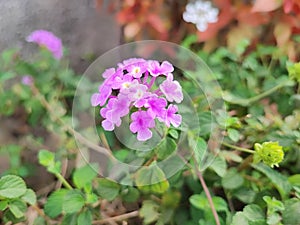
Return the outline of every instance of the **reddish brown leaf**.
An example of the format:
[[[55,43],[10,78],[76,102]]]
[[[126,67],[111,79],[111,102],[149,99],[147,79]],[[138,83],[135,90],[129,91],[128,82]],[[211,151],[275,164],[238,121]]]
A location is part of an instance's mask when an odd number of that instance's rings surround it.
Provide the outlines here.
[[[271,18],[270,14],[255,13],[251,11],[251,6],[242,5],[236,10],[237,16],[236,14],[236,18],[239,22],[252,26],[256,26],[268,23],[269,22]]]

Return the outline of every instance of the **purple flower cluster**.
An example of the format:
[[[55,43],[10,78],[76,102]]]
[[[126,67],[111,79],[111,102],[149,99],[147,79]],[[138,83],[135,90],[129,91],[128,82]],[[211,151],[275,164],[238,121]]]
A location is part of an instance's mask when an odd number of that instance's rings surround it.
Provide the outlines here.
[[[40,46],[44,46],[45,47],[52,53],[53,57],[59,60],[63,55],[63,50],[62,41],[52,33],[48,31],[44,30],[35,30],[37,31],[33,31],[26,39],[27,42],[32,42],[36,43]]]
[[[100,114],[104,119],[102,122],[102,126],[105,130],[110,131],[114,130],[115,126],[119,127],[122,122],[121,118],[131,113],[130,131],[137,134],[138,141],[146,141],[152,137],[152,132],[150,129],[155,127],[155,119],[164,123],[168,128],[172,124],[175,128],[180,126],[182,118],[178,113],[178,108],[173,102],[179,103],[183,101],[183,96],[182,89],[178,81],[174,80],[173,75],[174,68],[171,63],[165,61],[161,63],[155,60],[147,60],[140,58],[130,58],[118,64],[117,69],[113,68],[106,69],[102,75],[105,80],[99,87],[98,92],[93,94],[91,98],[91,102],[92,106],[106,106],[100,109]],[[155,82],[158,76],[160,76],[166,79],[158,85]]]

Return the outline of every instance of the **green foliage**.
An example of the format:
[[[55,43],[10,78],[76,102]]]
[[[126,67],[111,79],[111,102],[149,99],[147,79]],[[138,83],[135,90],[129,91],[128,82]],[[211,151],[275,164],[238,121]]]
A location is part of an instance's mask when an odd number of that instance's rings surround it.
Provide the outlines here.
[[[183,89],[189,94],[200,124],[192,124],[193,129],[187,130],[185,126],[167,129],[163,138],[153,150],[139,151],[128,149],[118,141],[113,133],[104,132],[115,159],[136,166],[131,170],[122,170],[114,171],[109,160],[101,165],[101,170],[98,165],[93,163],[83,164],[77,149],[72,128],[72,103],[79,77],[71,70],[67,68],[67,62],[54,60],[44,48],[38,57],[29,61],[22,59],[17,50],[10,50],[3,52],[0,58],[0,117],[16,120],[23,111],[22,125],[30,129],[33,134],[17,133],[18,144],[9,144],[1,146],[0,153],[9,159],[9,168],[5,170],[0,180],[0,197],[1,223],[18,223],[27,219],[28,206],[40,211],[34,223],[38,225],[55,224],[89,225],[108,216],[112,217],[138,210],[140,215],[134,221],[127,217],[127,223],[165,225],[210,225],[216,224],[208,199],[199,180],[195,168],[199,169],[212,196],[212,201],[217,212],[221,225],[291,225],[300,224],[298,213],[300,209],[300,177],[299,173],[300,157],[299,149],[300,139],[299,83],[299,63],[287,63],[287,57],[279,52],[276,47],[260,45],[255,48],[248,39],[242,39],[231,49],[220,47],[209,54],[195,47],[194,52],[208,64],[223,90],[227,112],[223,111],[212,112],[204,94],[199,96],[199,87],[191,82],[185,73],[179,75]],[[30,176],[34,170],[23,162],[26,151],[36,151],[30,149],[41,149],[37,155],[39,163],[58,179],[57,189],[51,189],[49,194],[38,196],[38,205],[35,192],[27,186],[21,177]],[[215,140],[211,140],[215,127],[220,128],[224,138],[223,145],[216,147]],[[30,74],[34,79],[34,86],[27,86],[20,83],[20,76]],[[83,77],[81,81],[86,91],[97,89],[98,85]],[[192,48],[197,44],[195,35],[191,35],[181,44],[185,47]],[[51,151],[46,150],[48,137],[54,134],[59,139]],[[99,178],[97,173],[103,169],[108,175],[116,175],[116,181],[103,177]],[[87,96],[80,103],[86,111],[91,107]],[[177,167],[181,168],[169,178],[168,173]],[[69,161],[66,174],[63,165],[63,161]],[[45,134],[37,135],[41,129]],[[73,121],[77,125],[82,121]],[[125,180],[127,185],[120,185]],[[166,159],[165,165],[160,163]],[[248,148],[254,145],[254,150]]]
[[[36,201],[36,196],[32,189],[28,189],[23,179],[18,176],[14,175],[6,175],[0,178],[0,211],[4,211],[4,220],[7,221],[17,222],[20,221],[25,220],[25,214],[27,210],[27,205],[35,205]]]
[[[159,168],[155,162],[153,164],[148,167],[144,167],[139,170],[136,175],[136,180],[135,180],[137,187],[141,190],[145,192],[152,193],[150,192],[157,193],[163,193],[169,188],[169,184],[168,180],[164,177],[164,175],[163,171]]]

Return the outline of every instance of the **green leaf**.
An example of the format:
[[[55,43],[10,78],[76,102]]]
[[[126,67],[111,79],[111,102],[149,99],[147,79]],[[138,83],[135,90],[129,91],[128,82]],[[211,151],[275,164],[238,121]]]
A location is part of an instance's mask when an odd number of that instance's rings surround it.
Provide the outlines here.
[[[243,210],[243,214],[247,217],[249,221],[253,221],[254,222],[258,220],[264,220],[264,213],[262,209],[257,205],[253,204],[252,204],[245,206]]]
[[[283,224],[288,225],[293,225],[300,224],[300,219],[299,215],[300,209],[300,200],[295,198],[294,198],[287,200],[285,203],[285,210],[282,212]]]
[[[85,203],[85,200],[83,194],[78,190],[68,190],[65,196],[64,195],[64,200],[62,206],[63,211],[68,214],[79,212],[81,210]]]
[[[173,209],[177,208],[180,202],[181,196],[180,192],[176,191],[169,191],[165,193],[162,198],[162,205],[166,207],[167,208],[173,208]]]
[[[288,178],[288,180],[291,184],[296,186],[300,186],[300,174],[296,174],[291,176]]]
[[[241,187],[237,189],[233,191],[235,192],[232,193],[234,197],[235,197],[241,201],[245,203],[251,203],[255,200],[256,194],[257,193],[250,188],[248,188],[244,186]]]
[[[168,133],[172,138],[177,139],[178,139],[179,135],[177,130],[173,129],[169,129]]]
[[[252,167],[264,174],[269,178],[275,187],[276,187],[280,194],[283,199],[288,196],[289,193],[292,188],[291,184],[288,181],[287,177],[286,177],[275,170],[261,163],[259,164],[252,164]]]
[[[120,185],[115,182],[105,178],[100,178],[99,180],[98,178],[98,183],[97,192],[102,198],[107,200],[110,201],[114,200],[118,195],[120,190]]]
[[[172,138],[166,137],[157,147],[155,150],[155,151],[157,155],[158,159],[162,160],[166,158],[172,154],[176,149],[177,148],[177,144],[176,143]]]
[[[144,224],[150,224],[158,220],[160,215],[159,210],[159,205],[155,202],[151,200],[144,200],[143,203],[142,208],[140,210],[140,215],[143,219]]]
[[[52,193],[48,198],[46,203],[44,207],[45,214],[51,218],[55,218],[56,217],[62,213],[62,207],[64,200],[64,198],[67,192],[68,191],[64,189],[60,189]]]
[[[15,200],[11,202],[10,201],[8,208],[9,206],[9,208],[12,213],[16,218],[20,218],[24,216],[24,212],[25,213],[27,208],[25,203],[19,200]]]
[[[15,175],[5,175],[7,176],[3,176],[0,180],[0,196],[6,198],[17,198],[23,195],[26,191],[26,185],[22,178],[19,177]]]
[[[77,214],[73,213],[71,214],[66,214],[63,218],[62,223],[59,225],[77,225]]]
[[[91,183],[93,179],[97,176],[98,166],[98,164],[88,164],[78,169],[77,168],[73,174],[73,181],[76,187],[79,188],[79,189],[84,187],[87,183]]]
[[[204,211],[210,210],[210,206],[207,197],[202,193],[203,194],[198,194],[192,195],[189,199],[190,203],[195,207]],[[225,211],[225,213],[228,209],[226,201],[220,197],[214,196],[212,198],[216,211]]]
[[[240,136],[240,135],[239,131],[235,129],[229,128],[228,131],[228,135],[231,140],[235,142],[237,142],[239,140]]]
[[[54,153],[51,152],[47,150],[40,150],[38,154],[39,163],[44,166],[47,167],[54,164],[54,161],[55,157]]]
[[[169,187],[169,183],[164,174],[162,170],[157,166],[155,162],[153,164],[148,167],[144,167],[139,170],[136,175],[136,181],[135,179],[136,184],[140,190],[147,192],[158,193],[164,193]]]
[[[6,80],[8,80],[16,76],[15,75],[15,74],[11,72],[3,72],[5,73],[1,73],[0,76],[0,82],[2,82]]]
[[[133,187],[128,187],[128,189],[126,189],[123,191],[122,192],[122,199],[126,202],[133,202],[137,201],[140,195],[139,191],[137,191],[139,190]]]
[[[228,170],[222,179],[222,186],[227,189],[234,189],[240,187],[244,183],[244,179],[243,178],[238,172],[236,168],[232,168]]]
[[[0,211],[4,211],[7,207],[8,205],[8,201],[6,200],[2,201],[0,201]]]
[[[53,162],[55,163],[47,167],[47,169],[50,173],[57,174],[61,172],[61,162],[59,161],[55,162]]]
[[[36,198],[35,192],[31,189],[27,189],[25,193],[21,198],[21,199],[31,205],[34,205],[35,204],[37,199]]]
[[[192,148],[194,149],[195,158],[196,158],[198,164],[201,165],[201,163],[204,157],[207,150],[207,145],[206,141],[202,138],[198,137],[200,138],[197,138],[196,148]]]
[[[210,166],[211,169],[217,173],[220,177],[224,177],[224,176],[226,173],[227,165],[225,159],[222,157],[216,157]]]
[[[233,219],[231,225],[249,225],[247,217],[241,212],[237,212],[233,217]]]
[[[77,225],[91,225],[92,223],[92,214],[90,210],[86,210],[86,211],[81,212],[78,217],[77,220]]]

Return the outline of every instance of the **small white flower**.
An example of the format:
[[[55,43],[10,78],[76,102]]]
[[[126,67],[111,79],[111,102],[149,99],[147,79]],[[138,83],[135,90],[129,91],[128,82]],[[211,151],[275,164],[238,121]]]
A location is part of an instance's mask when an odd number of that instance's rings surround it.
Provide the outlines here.
[[[187,22],[189,22],[194,23],[199,31],[203,32],[207,29],[208,23],[213,23],[217,22],[218,18],[219,11],[218,9],[213,7],[211,3],[206,1],[199,0],[195,2],[191,2],[186,5],[186,10],[183,14],[183,19]]]

